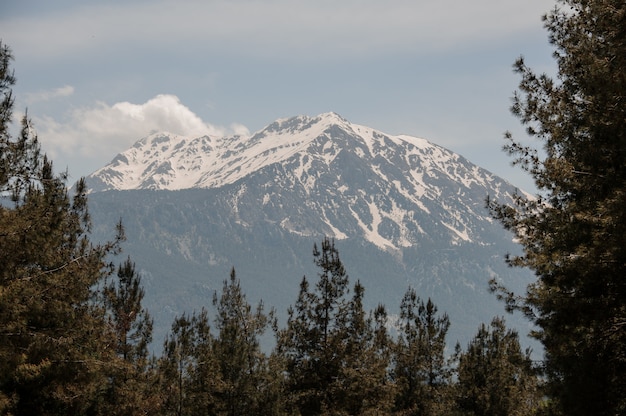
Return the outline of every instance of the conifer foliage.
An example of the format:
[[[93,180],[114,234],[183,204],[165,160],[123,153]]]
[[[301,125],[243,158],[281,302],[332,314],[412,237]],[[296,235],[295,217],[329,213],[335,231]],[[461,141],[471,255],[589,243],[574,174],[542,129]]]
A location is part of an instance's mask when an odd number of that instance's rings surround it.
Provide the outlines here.
[[[163,399],[161,414],[179,416],[201,414],[218,414],[219,404],[216,396],[222,389],[222,385],[213,351],[213,337],[210,332],[208,313],[203,308],[199,313],[195,313],[190,316],[184,314],[174,320],[170,333],[165,341],[163,354],[159,361],[160,392]]]
[[[490,416],[520,416],[532,414],[539,406],[540,394],[538,382],[530,355],[530,351],[522,352],[517,333],[511,330],[507,330],[503,318],[494,318],[489,326],[482,324],[476,335],[470,342],[466,350],[462,352],[457,344],[458,373],[458,383],[456,387],[456,402],[461,413]]]
[[[287,327],[278,333],[278,354],[283,357],[286,367],[288,401],[295,413],[305,415],[332,414],[366,414],[375,410],[383,412],[389,404],[388,389],[385,385],[387,361],[381,361],[387,356],[384,351],[386,339],[383,326],[377,325],[378,330],[374,332],[371,319],[367,318],[362,306],[362,301],[364,290],[360,283],[355,283],[353,299],[347,297],[349,280],[333,240],[326,238],[321,242],[321,251],[316,244],[313,250],[314,261],[320,270],[314,292],[310,290],[308,280],[303,277],[298,298],[294,306],[289,309]],[[376,315],[379,323],[386,314],[380,307]]]
[[[158,402],[153,399],[157,392],[151,389],[155,376],[151,367],[151,359],[148,348],[152,340],[152,327],[153,323],[149,313],[142,305],[144,290],[141,284],[141,277],[129,257],[118,268],[116,276],[107,283],[102,291],[103,302],[108,314],[107,321],[115,342],[114,351],[117,356],[117,360],[108,373],[109,387],[101,411],[107,414],[112,414],[118,412],[126,414],[138,414],[154,409]]]
[[[446,343],[446,335],[450,325],[448,315],[437,316],[437,308],[429,298],[425,304],[418,296],[414,289],[409,288],[402,300],[400,310],[399,330],[400,334],[395,349],[394,377],[398,390],[396,405],[397,410],[412,414],[425,415],[444,414],[449,408],[447,388],[450,384],[451,371],[448,367],[445,351]]]
[[[213,304],[216,308],[215,326],[218,333],[214,345],[215,356],[222,382],[222,388],[219,396],[222,402],[223,414],[232,416],[244,414],[251,415],[259,415],[266,414],[268,402],[276,385],[269,372],[267,358],[260,349],[260,338],[268,328],[273,318],[273,311],[269,316],[265,314],[262,302],[253,310],[241,288],[240,282],[233,267],[229,280],[224,281],[221,296],[214,295]]]
[[[254,310],[247,301],[233,267],[229,279],[225,281],[220,296],[216,292],[212,301],[216,309],[215,324],[215,334],[210,330],[208,311],[204,309],[198,314],[186,315],[176,318],[164,345],[164,352],[159,364],[159,372],[161,380],[161,391],[166,393],[163,413],[167,415],[194,415],[198,414],[217,415],[266,415],[277,414],[281,405],[279,397],[281,387],[279,370],[274,370],[268,357],[260,349],[260,338],[273,321],[273,312],[266,316],[261,303]]]
[[[141,278],[135,269],[135,265],[129,257],[118,267],[117,279],[109,283],[104,289],[104,302],[111,314],[109,319],[117,337],[116,353],[124,360],[142,365],[148,356],[148,345],[152,340],[152,320],[148,311],[143,308],[142,303],[144,295],[144,290],[141,284]]]
[[[88,240],[89,224],[85,183],[79,180],[73,198],[68,195],[64,176],[54,175],[51,161],[40,154],[37,138],[27,117],[23,118],[21,131],[16,139],[11,136],[9,124],[12,119],[13,99],[11,89],[14,79],[9,66],[12,57],[9,48],[0,44],[0,194],[2,198],[0,205],[0,414],[81,414],[93,410],[106,384],[104,375],[115,360],[115,351],[111,347],[111,331],[105,318],[105,309],[92,289],[109,271],[104,257],[116,250],[122,237],[121,228],[117,239],[110,244],[94,245]]]
[[[543,143],[542,153],[511,140],[506,149],[520,166],[533,176],[540,195],[538,199],[519,198],[515,207],[489,203],[495,217],[516,234],[524,249],[523,256],[509,258],[511,265],[532,268],[538,278],[521,298],[494,283],[493,287],[507,303],[509,309],[520,309],[538,326],[537,337],[544,344],[546,356],[545,368],[555,408],[567,415],[613,415],[626,413],[626,249],[626,99],[626,2],[610,0],[559,0],[559,7],[544,17],[558,68],[557,79],[535,73],[520,59],[515,65],[522,78],[512,109],[526,127],[529,134]]]

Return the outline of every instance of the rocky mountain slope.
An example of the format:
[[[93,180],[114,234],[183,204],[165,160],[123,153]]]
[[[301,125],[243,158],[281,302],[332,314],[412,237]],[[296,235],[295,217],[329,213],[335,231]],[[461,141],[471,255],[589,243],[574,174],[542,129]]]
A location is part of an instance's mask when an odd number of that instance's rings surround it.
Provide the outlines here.
[[[104,239],[121,216],[130,237],[125,249],[145,275],[146,303],[157,319],[157,344],[175,314],[206,305],[234,265],[250,300],[262,299],[282,315],[295,300],[301,276],[316,277],[311,255],[312,244],[325,236],[334,237],[352,281],[362,280],[370,307],[382,301],[391,313],[397,313],[400,300],[408,285],[416,288],[423,298],[432,297],[442,311],[448,312],[452,319],[451,342],[468,340],[480,323],[502,313],[503,308],[486,289],[489,278],[498,277],[521,289],[530,277],[526,272],[507,268],[502,259],[507,252],[518,250],[510,235],[491,219],[483,205],[487,196],[507,201],[516,190],[512,185],[450,151],[420,138],[388,135],[368,127],[352,124],[333,112],[314,117],[302,116],[279,120],[250,136],[188,138],[164,133],[153,134],[141,140],[87,178],[96,236]],[[523,334],[528,331],[522,320],[513,320]]]

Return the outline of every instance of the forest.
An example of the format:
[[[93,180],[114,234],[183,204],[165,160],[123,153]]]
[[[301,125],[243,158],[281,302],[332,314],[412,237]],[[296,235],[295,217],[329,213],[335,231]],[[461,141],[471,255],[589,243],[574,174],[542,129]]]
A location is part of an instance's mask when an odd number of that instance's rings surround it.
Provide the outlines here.
[[[506,258],[509,266],[530,268],[537,276],[524,293],[514,293],[493,280],[490,287],[508,312],[521,313],[538,329],[532,334],[544,346],[544,359],[533,363],[529,351],[522,351],[517,336],[498,315],[478,328],[470,343],[446,350],[446,335],[451,323],[446,313],[409,287],[398,305],[381,305],[370,311],[363,309],[365,289],[358,280],[351,281],[332,238],[311,243],[317,275],[304,278],[281,326],[273,309],[249,304],[234,268],[204,309],[176,317],[158,355],[151,354],[152,318],[142,304],[144,289],[131,257],[120,261],[125,236],[123,224],[113,224],[117,236],[107,243],[92,243],[86,184],[82,179],[69,192],[66,173],[56,174],[51,160],[43,154],[33,125],[25,114],[18,129],[12,125],[14,108],[12,50],[0,42],[0,377],[0,415],[198,415],[590,415],[626,414],[626,112],[626,3],[613,0],[560,0],[557,7],[543,18],[559,71],[556,79],[532,71],[520,57],[513,68],[522,77],[511,108],[531,137],[542,144],[541,150],[525,146],[506,133],[505,152],[534,179],[539,194],[534,199],[520,194],[512,206],[486,199],[493,217],[521,243],[523,254]],[[261,336],[274,335],[271,352],[260,347]]]

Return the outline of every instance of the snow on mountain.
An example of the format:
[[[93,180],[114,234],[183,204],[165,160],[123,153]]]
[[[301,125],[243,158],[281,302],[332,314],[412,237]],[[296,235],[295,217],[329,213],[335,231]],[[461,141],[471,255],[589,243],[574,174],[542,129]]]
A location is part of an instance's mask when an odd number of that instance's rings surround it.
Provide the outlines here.
[[[155,324],[163,338],[174,316],[204,306],[234,265],[250,294],[285,312],[296,295],[302,275],[316,276],[310,258],[311,246],[325,236],[335,238],[351,276],[361,281],[368,290],[372,307],[381,302],[394,310],[409,285],[425,298],[430,297],[453,321],[450,340],[469,340],[480,323],[502,313],[502,307],[488,289],[489,278],[501,279],[511,290],[522,291],[532,274],[509,268],[502,258],[520,249],[510,234],[491,218],[484,204],[487,196],[509,203],[517,188],[455,153],[420,138],[386,134],[375,129],[351,123],[332,112],[313,117],[301,116],[279,120],[249,136],[187,138],[165,133],[151,134],[117,156],[111,163],[86,178],[91,193],[89,200],[97,241],[107,241],[111,225],[122,219],[128,233],[125,251],[142,267],[149,309],[157,312]],[[524,322],[516,321],[520,333],[528,332]]]
[[[140,140],[131,148],[121,153],[109,164],[88,177],[87,182],[92,191],[153,189],[166,190],[221,188],[270,169],[272,173],[252,180],[264,191],[258,202],[263,206],[283,207],[292,203],[283,200],[285,191],[302,195],[302,203],[321,216],[323,224],[308,224],[302,216],[295,220],[292,213],[284,212],[272,219],[280,222],[281,227],[295,234],[316,235],[321,231],[338,239],[358,234],[380,248],[391,251],[419,244],[443,228],[452,242],[482,242],[481,221],[491,221],[484,209],[484,199],[488,194],[498,199],[509,198],[515,188],[457,154],[420,138],[403,135],[389,135],[371,128],[351,123],[335,113],[326,113],[315,117],[301,116],[278,120],[252,136],[208,137],[191,138],[164,133],[153,134]],[[238,197],[233,195],[233,213],[238,213]]]
[[[405,146],[407,162],[418,156],[429,164],[423,170],[447,171],[451,161],[458,160],[459,156],[424,139],[404,135],[391,136],[368,127],[352,124],[335,113],[325,113],[313,118],[304,116],[278,120],[252,136],[212,137],[206,136],[192,138],[166,133],[154,133],[136,142],[133,147],[121,153],[107,165],[89,176],[92,191],[143,189],[156,189],[171,190],[195,188],[215,188],[234,182],[267,165],[283,161],[296,154],[304,154],[312,143],[324,139],[331,139],[323,150],[325,163],[332,163],[333,153],[328,151],[337,135],[333,135],[333,127],[351,135],[352,139],[367,145],[367,157],[373,158],[390,152],[384,149],[390,141],[397,146]],[[468,186],[475,180],[482,184],[490,176],[484,172],[461,170],[446,173]],[[412,170],[411,174],[420,180],[419,173]]]
[[[192,138],[166,133],[155,133],[136,142],[134,146],[120,154],[108,165],[90,175],[93,191],[109,190],[152,189],[172,190],[196,188],[216,188],[233,182],[269,164],[281,161],[296,153],[304,151],[309,144],[323,133],[329,126],[338,123],[349,126],[347,122],[334,113],[328,113],[315,118],[301,117],[279,120],[259,132],[250,136],[214,137],[205,136]]]

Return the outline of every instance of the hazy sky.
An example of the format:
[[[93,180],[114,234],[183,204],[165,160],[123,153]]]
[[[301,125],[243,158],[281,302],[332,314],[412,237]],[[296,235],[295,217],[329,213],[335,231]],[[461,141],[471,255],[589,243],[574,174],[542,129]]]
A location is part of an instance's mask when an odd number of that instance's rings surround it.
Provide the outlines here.
[[[512,72],[512,64],[521,54],[536,71],[554,73],[555,68],[541,16],[555,6],[552,0],[125,0],[1,0],[0,5],[0,39],[11,47],[15,56],[17,111],[28,109],[45,150],[53,158],[57,170],[69,170],[71,182],[105,165],[116,155],[153,130],[164,130],[192,136],[257,131],[279,118],[335,111],[350,121],[393,134],[406,134],[422,137],[450,149],[527,190],[532,190],[532,181],[523,172],[509,167],[510,159],[501,151],[504,131],[511,130],[518,139],[526,139],[517,119],[509,113],[510,100],[520,78]]]

